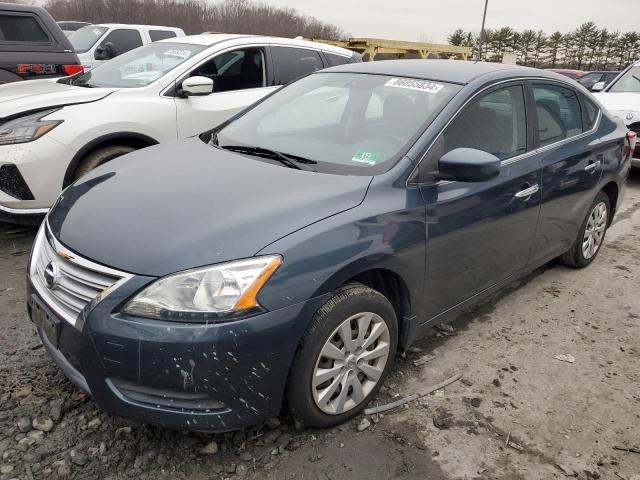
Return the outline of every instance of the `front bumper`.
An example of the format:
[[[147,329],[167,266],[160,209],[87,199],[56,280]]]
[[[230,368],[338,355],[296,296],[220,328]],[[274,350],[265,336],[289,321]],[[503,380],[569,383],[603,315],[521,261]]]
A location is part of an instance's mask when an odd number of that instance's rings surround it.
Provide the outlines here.
[[[48,353],[74,384],[94,398],[99,407],[111,414],[167,427],[206,431],[229,431],[245,427],[279,414],[289,369],[299,341],[307,327],[307,322],[325,299],[319,298],[247,319],[218,324],[184,324],[126,317],[116,312],[126,299],[150,281],[148,277],[134,277],[94,306],[90,305],[82,311],[75,326],[58,317],[60,327],[55,340],[49,337],[45,328],[38,326],[38,332]],[[42,302],[30,278],[28,282],[29,313],[33,320],[33,301]],[[48,315],[56,316],[47,308]]]
[[[21,216],[42,216],[55,201],[62,189],[65,174],[73,156],[69,149],[49,136],[45,135],[37,140],[21,144],[0,146],[0,165],[9,165],[12,169],[16,169],[31,195],[25,199],[8,193],[11,189],[0,189],[0,212],[6,216],[11,216],[17,220]]]

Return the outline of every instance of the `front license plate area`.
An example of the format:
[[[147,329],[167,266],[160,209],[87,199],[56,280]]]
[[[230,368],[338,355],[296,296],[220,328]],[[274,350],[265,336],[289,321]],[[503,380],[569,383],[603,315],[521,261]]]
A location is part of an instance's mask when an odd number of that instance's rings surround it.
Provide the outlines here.
[[[61,326],[60,320],[53,315],[46,306],[45,307],[35,295],[31,295],[30,302],[32,319],[36,326],[42,329],[43,332],[49,341],[56,349],[58,349]]]

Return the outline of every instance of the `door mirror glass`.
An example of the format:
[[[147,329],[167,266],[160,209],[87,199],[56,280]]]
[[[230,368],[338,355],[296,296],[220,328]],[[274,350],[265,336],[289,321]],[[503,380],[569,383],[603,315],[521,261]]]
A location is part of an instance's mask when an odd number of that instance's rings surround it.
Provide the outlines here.
[[[96,48],[94,56],[96,60],[108,60],[114,58],[117,54],[114,44],[112,42],[108,42],[103,45]]]
[[[443,180],[451,180],[463,182],[481,182],[490,180],[498,176],[500,172],[500,159],[489,153],[480,150],[468,148],[457,148],[443,155],[439,161],[439,178]]]
[[[188,78],[183,81],[181,91],[184,96],[205,96],[210,94],[213,92],[214,84],[213,80],[210,78],[202,76],[194,76]]]
[[[599,92],[604,90],[605,86],[605,82],[603,81],[595,83],[591,88],[591,91],[595,92]]]

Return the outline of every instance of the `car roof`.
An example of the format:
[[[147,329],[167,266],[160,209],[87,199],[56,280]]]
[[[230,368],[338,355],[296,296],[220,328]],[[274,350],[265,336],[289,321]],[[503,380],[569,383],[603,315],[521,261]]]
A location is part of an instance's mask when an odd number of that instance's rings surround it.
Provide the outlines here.
[[[319,49],[328,52],[332,52],[341,55],[353,55],[353,51],[331,45],[317,42],[313,42],[300,39],[293,39],[281,37],[234,34],[214,33],[204,33],[202,34],[185,36],[177,38],[166,39],[160,40],[163,42],[174,42],[195,44],[207,46],[211,46],[226,41],[242,39],[249,39],[253,42],[260,43],[285,45]]]
[[[450,83],[467,84],[480,77],[491,74],[496,74],[501,77],[507,78],[512,77],[544,77],[566,81],[567,78],[553,72],[527,67],[497,63],[472,61],[429,59],[407,59],[403,60],[390,60],[349,64],[342,65],[323,70],[325,72],[337,72],[385,75],[416,78],[446,82]]]
[[[182,30],[178,27],[172,27],[156,25],[136,24],[109,23],[100,23],[98,24],[91,24],[91,26],[96,27],[107,27],[112,28],[125,27],[146,28],[161,29]]]

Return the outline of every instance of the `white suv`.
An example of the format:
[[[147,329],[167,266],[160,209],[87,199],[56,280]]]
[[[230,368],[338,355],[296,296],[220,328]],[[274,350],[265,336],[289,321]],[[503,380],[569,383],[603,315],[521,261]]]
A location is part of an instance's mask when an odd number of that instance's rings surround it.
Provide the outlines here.
[[[81,62],[86,72],[110,59],[146,44],[165,39],[185,36],[184,31],[179,28],[160,26],[121,24],[93,24],[81,28],[69,34],[69,39]]]
[[[276,89],[298,77],[328,66],[362,61],[359,54],[333,46],[305,41],[270,37],[209,34],[169,39],[149,44],[121,55],[87,73],[56,80],[37,80],[0,86],[0,218],[26,224],[46,212],[63,188],[93,168],[128,152],[158,143],[192,136],[211,129]]]
[[[604,82],[599,82],[592,87],[592,91],[601,92],[594,94],[603,105],[614,115],[623,120],[626,126],[637,134],[640,139],[640,61],[637,61],[626,69],[607,86],[605,87]],[[640,167],[640,149],[636,149],[631,164],[635,167]]]

